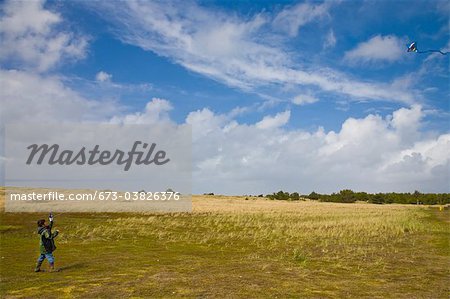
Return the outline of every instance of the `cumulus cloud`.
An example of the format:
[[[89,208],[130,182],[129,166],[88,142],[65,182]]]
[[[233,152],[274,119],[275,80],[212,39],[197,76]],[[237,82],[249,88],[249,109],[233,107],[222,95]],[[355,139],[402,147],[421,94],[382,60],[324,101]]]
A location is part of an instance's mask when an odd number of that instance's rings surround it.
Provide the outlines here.
[[[215,115],[211,110],[207,108],[203,108],[203,109],[190,112],[186,118],[186,123],[191,126],[197,128],[202,128],[202,130],[196,129],[193,133],[193,140],[195,141],[206,136],[212,132],[216,130],[220,130],[226,124],[229,119],[226,115]],[[203,125],[207,124],[207,126]]]
[[[292,103],[296,104],[297,105],[302,105],[311,104],[319,101],[316,97],[306,94],[302,95],[299,95],[293,98]]]
[[[2,83],[0,102],[1,104],[0,117],[2,124],[21,122],[57,122],[103,121],[116,114],[121,112],[117,103],[106,101],[98,101],[87,99],[82,96],[76,91],[66,86],[61,78],[57,76],[46,76],[30,72],[15,70],[0,70],[0,76]]]
[[[115,32],[122,41],[166,57],[190,70],[231,86],[254,92],[261,86],[282,90],[282,86],[316,87],[324,91],[344,95],[352,99],[365,99],[391,101],[411,104],[416,101],[410,88],[405,88],[388,83],[382,83],[351,79],[344,74],[333,69],[317,66],[312,67],[306,64],[293,61],[290,52],[282,48],[282,43],[274,42],[282,40],[283,36],[276,36],[264,30],[278,19],[281,23],[281,15],[291,13],[282,11],[277,15],[257,14],[249,18],[243,18],[220,11],[213,11],[189,2],[168,2],[126,1],[119,9],[115,3],[104,1],[81,3],[95,11],[102,11],[101,17],[115,25]],[[328,2],[320,5],[301,4],[295,7],[301,11],[310,12],[317,16],[325,14],[329,5]]]
[[[393,111],[391,125],[393,126],[404,141],[409,140],[416,140],[417,136],[419,130],[420,122],[424,115],[420,105],[413,105],[410,109],[405,108],[401,108],[394,112]]]
[[[425,114],[420,106],[399,109],[385,118],[372,113],[363,118],[347,118],[338,131],[326,131],[321,128],[315,131],[285,128],[291,114],[289,110],[266,116],[253,123],[243,124],[234,119],[235,113],[218,114],[207,108],[190,112],[184,122],[193,128],[193,168],[194,192],[200,193],[209,191],[230,194],[267,193],[281,189],[306,193],[313,191],[331,192],[345,188],[372,192],[387,191],[399,191],[448,192],[448,181],[450,134],[433,135],[421,133],[421,121]],[[59,77],[45,76],[14,70],[9,71],[1,70],[0,75],[2,80],[1,117],[3,124],[27,121],[37,122],[56,121],[69,122],[98,121],[106,123],[148,124],[173,122],[169,113],[174,107],[166,99],[152,98],[141,112],[125,113],[119,105],[85,99],[75,91],[65,86]]]
[[[375,114],[370,114],[363,118],[350,118],[344,121],[339,131],[326,131],[321,128],[312,132],[288,129],[282,127],[289,119],[289,111],[282,112],[274,116],[266,116],[260,121],[253,124],[241,124],[223,114],[216,114],[208,109],[192,112],[185,122],[192,125],[194,136],[193,150],[194,158],[194,191],[201,192],[235,193],[240,194],[271,192],[281,189],[307,193],[312,191],[333,192],[345,188],[375,192],[386,191],[411,192],[417,189],[426,192],[448,192],[450,154],[448,150],[450,143],[450,134],[446,134],[431,136],[420,132],[420,121],[425,112],[418,106],[410,108],[403,108],[384,118]],[[404,131],[405,127],[413,128],[408,132]],[[414,140],[409,139],[409,134],[413,134]],[[261,130],[262,125],[268,129]]]
[[[288,123],[288,122],[290,118],[290,111],[287,111],[276,114],[275,116],[265,116],[262,120],[257,123],[256,122],[256,127],[260,129],[271,129],[280,127]]]
[[[111,80],[112,76],[112,75],[106,72],[102,71],[101,71],[97,73],[95,79],[97,80],[95,81],[102,82],[107,82]]]
[[[78,59],[84,56],[87,42],[85,38],[76,36],[69,32],[62,32],[60,26],[63,22],[60,15],[45,8],[45,2],[39,1],[6,1],[1,4],[0,29],[1,46],[0,51],[0,62],[5,63],[13,69],[0,69],[1,90],[0,105],[0,126],[17,123],[92,122],[108,121],[113,115],[122,113],[123,108],[115,102],[108,100],[100,101],[84,97],[77,91],[67,85],[67,78],[56,75],[50,75],[46,72],[60,63],[67,62],[67,59]]]
[[[173,108],[170,102],[164,99],[157,98],[153,98],[150,102],[147,103],[143,112],[139,112],[128,114],[122,116],[118,115],[113,117],[110,121],[111,123],[134,124],[152,124],[166,122],[171,122],[168,112],[173,109]]]
[[[44,0],[38,0],[36,1],[5,1],[1,6],[2,15],[0,21],[0,36],[2,43],[0,50],[0,61],[4,62],[7,61],[21,67],[28,69],[36,70],[40,72],[46,71],[58,64],[63,59],[79,59],[84,57],[87,44],[87,39],[69,32],[56,31],[56,29],[62,21],[60,15],[44,8]]]
[[[391,35],[384,36],[380,35],[377,35],[366,41],[359,44],[353,49],[345,53],[344,60],[351,63],[370,63],[382,61],[383,62],[393,62],[399,60],[405,51],[404,46],[402,42],[398,37]]]

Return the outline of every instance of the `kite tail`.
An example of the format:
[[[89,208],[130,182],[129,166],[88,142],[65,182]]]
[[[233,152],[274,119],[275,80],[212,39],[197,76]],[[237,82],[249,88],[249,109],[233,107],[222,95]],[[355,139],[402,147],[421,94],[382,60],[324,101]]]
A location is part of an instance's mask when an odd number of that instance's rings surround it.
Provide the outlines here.
[[[450,52],[446,51],[448,52],[443,52],[440,50],[427,50],[425,51],[417,51],[417,53],[429,53],[434,52],[439,53],[443,55],[447,55],[449,52],[450,54]]]

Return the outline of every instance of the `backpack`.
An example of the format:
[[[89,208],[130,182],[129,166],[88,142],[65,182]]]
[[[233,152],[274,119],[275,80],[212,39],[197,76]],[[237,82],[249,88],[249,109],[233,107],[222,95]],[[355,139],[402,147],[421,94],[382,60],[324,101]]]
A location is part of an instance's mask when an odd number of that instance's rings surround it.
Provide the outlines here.
[[[46,238],[43,234],[43,232],[46,230],[42,230],[41,235],[41,239],[43,244],[46,251],[47,252],[51,253],[52,252],[55,250],[56,250],[56,245],[55,247],[54,241],[52,237],[48,238]],[[48,230],[48,231],[51,237],[52,235],[51,230]]]

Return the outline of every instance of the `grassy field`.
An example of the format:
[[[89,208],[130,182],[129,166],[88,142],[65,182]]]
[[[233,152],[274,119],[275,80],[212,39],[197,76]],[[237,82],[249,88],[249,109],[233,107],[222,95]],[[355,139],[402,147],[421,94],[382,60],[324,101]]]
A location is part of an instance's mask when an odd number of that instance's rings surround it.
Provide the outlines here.
[[[59,273],[34,273],[33,269],[38,253],[38,237],[35,231],[36,220],[47,215],[26,213],[1,213],[1,298],[51,298],[55,297],[104,298],[186,297],[191,298],[297,298],[302,297],[325,298],[448,298],[450,293],[449,210],[440,211],[435,207],[388,205],[319,203],[315,202],[283,202],[239,197],[195,196],[193,200],[194,212],[190,214],[145,215],[135,214],[56,214],[55,228],[60,230],[55,254],[57,267],[63,268]]]

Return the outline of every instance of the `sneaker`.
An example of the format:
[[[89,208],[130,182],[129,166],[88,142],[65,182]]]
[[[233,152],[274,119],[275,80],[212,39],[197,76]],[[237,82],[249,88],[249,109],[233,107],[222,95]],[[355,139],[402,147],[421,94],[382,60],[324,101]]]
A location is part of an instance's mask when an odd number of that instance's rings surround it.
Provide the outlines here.
[[[56,268],[54,269],[50,269],[49,272],[59,272],[62,270],[60,268]]]

